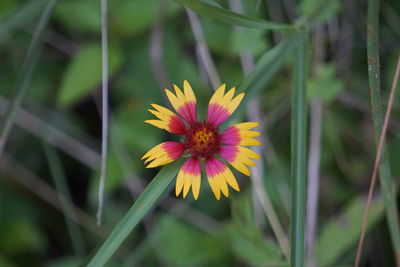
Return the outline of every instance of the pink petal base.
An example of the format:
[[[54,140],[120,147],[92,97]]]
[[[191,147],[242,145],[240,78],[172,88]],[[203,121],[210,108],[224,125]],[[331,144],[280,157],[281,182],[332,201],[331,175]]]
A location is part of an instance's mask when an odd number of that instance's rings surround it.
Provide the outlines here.
[[[221,148],[220,152],[220,156],[228,162],[233,162],[235,159],[238,152],[238,148],[236,146],[232,145],[223,145]]]
[[[209,123],[214,125],[217,126],[219,125],[227,119],[230,115],[227,109],[218,104],[210,104],[208,108],[208,121]]]
[[[168,156],[175,160],[181,156],[185,149],[184,145],[181,143],[169,141],[164,143],[163,142],[162,148],[167,152]]]
[[[215,178],[218,175],[224,172],[227,167],[225,164],[218,160],[214,158],[210,158],[206,160],[206,169],[207,177],[211,179]]]
[[[192,175],[197,176],[201,174],[201,170],[200,163],[199,159],[195,158],[191,158],[187,160],[182,167],[182,171],[190,175]]]
[[[196,113],[196,103],[194,102],[188,102],[181,106],[177,112],[189,123],[192,123],[196,122],[197,118]]]
[[[221,135],[222,139],[221,140],[223,144],[225,144],[236,145],[240,143],[241,139],[239,129],[238,129],[234,126],[232,126],[224,131]]]

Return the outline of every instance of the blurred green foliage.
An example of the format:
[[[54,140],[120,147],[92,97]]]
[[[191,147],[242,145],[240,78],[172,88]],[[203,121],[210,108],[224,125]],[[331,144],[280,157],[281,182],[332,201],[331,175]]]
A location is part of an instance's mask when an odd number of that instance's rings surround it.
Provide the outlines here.
[[[109,59],[111,113],[110,122],[110,149],[107,174],[104,227],[99,229],[92,225],[97,204],[98,166],[82,162],[71,152],[82,153],[89,149],[95,162],[99,157],[101,133],[100,102],[101,68],[100,24],[100,0],[65,0],[58,3],[45,35],[39,61],[22,108],[43,123],[38,126],[35,121],[18,116],[5,150],[5,156],[17,164],[11,165],[1,159],[0,170],[0,266],[73,266],[90,258],[76,259],[61,212],[50,205],[58,199],[36,181],[29,187],[20,182],[29,177],[20,169],[27,170],[40,181],[55,188],[41,145],[41,139],[59,149],[63,168],[72,197],[71,202],[89,217],[79,220],[88,250],[94,252],[158,171],[145,168],[140,158],[151,147],[162,141],[179,139],[144,123],[152,115],[146,112],[152,102],[170,107],[163,93],[163,87],[181,86],[184,79],[188,80],[196,91],[200,112],[204,117],[207,102],[213,91],[199,56],[196,42],[183,5],[173,1],[149,0],[109,0]],[[363,1],[335,1],[319,15],[318,24],[323,33],[323,41],[318,43],[312,38],[310,53],[312,58],[318,45],[324,47],[325,54],[321,62],[310,61],[313,69],[308,78],[308,100],[321,99],[323,108],[320,196],[318,219],[317,256],[321,266],[343,266],[352,264],[364,205],[362,195],[366,192],[374,158],[375,149],[369,105],[365,29],[366,6]],[[140,224],[112,259],[108,266],[130,266],[131,261],[136,266],[287,266],[262,210],[254,204],[251,180],[236,173],[242,191],[227,200],[215,201],[204,176],[199,200],[178,199],[172,194]],[[289,229],[290,104],[288,100],[292,84],[294,39],[288,39],[287,34],[233,26],[200,16],[202,31],[221,79],[228,87],[239,86],[249,88],[247,95],[260,101],[262,120],[260,124],[268,136],[261,137],[265,147],[264,189],[269,195],[285,230]],[[0,0],[0,115],[5,108],[5,100],[10,100],[23,59],[46,1],[32,0]],[[400,1],[383,0],[381,18],[381,45],[383,100],[385,104],[393,76],[400,43],[396,21],[400,21]],[[237,0],[248,17],[288,24],[295,22],[303,14],[309,14],[318,1]],[[386,228],[382,203],[379,196],[370,213],[370,230],[365,247],[365,266],[395,266],[391,249],[379,249],[381,244],[390,244],[390,235]],[[389,130],[388,143],[394,178],[399,182],[400,138],[398,98]],[[243,84],[244,76],[240,55],[247,54],[254,63],[261,63],[250,76],[251,82]],[[231,1],[203,1],[232,11]],[[244,104],[236,114],[244,119],[246,108]],[[153,43],[158,29],[161,33],[159,42]],[[154,49],[159,49],[159,57],[154,59]],[[48,126],[54,127],[58,132],[50,131]]]

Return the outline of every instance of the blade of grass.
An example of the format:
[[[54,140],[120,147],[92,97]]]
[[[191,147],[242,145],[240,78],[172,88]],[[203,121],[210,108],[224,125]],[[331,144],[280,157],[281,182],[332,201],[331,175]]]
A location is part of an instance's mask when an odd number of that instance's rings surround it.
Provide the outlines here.
[[[42,14],[37,26],[24,61],[20,72],[18,76],[15,93],[13,100],[4,118],[4,120],[1,126],[0,139],[0,155],[1,155],[8,138],[11,129],[13,125],[14,119],[16,113],[20,107],[23,98],[26,92],[34,69],[37,61],[40,47],[42,43],[43,34],[50,17],[55,6],[58,0],[52,0],[48,2],[48,3]]]
[[[111,257],[117,249],[128,236],[130,233],[150,210],[155,207],[157,202],[163,194],[169,191],[169,187],[179,170],[183,162],[183,158],[167,166],[163,167],[141,194],[137,200],[114,229],[111,234],[96,253],[87,266],[94,267],[103,266]]]
[[[203,1],[195,0],[174,0],[184,5],[200,15],[211,18],[224,23],[251,28],[254,28],[268,30],[281,30],[281,31],[293,29],[294,27],[291,25],[284,24],[272,22],[265,20],[254,18],[239,14],[223,8],[213,5],[207,3]]]
[[[357,249],[356,259],[355,262],[355,266],[359,265],[360,261],[364,238],[368,221],[368,217],[369,211],[371,204],[379,166],[383,155],[386,135],[392,109],[399,76],[400,70],[400,56],[399,56],[396,69],[395,76],[393,81],[389,99],[388,104],[386,111],[385,116],[382,132],[379,139],[377,152],[376,156],[368,194],[368,197],[365,208],[364,215],[361,232]],[[399,267],[399,253],[394,244],[396,262]],[[393,236],[397,233],[397,235],[399,230],[398,223],[395,229],[393,234],[391,231],[392,242],[393,244]]]
[[[368,0],[367,25],[367,44],[368,66],[368,70],[370,93],[370,97],[373,121],[375,133],[375,142],[377,146],[379,144],[380,137],[382,133],[383,115],[382,111],[380,81],[380,68],[379,49],[379,8],[380,4],[379,0]],[[395,257],[398,267],[400,264],[400,234],[396,198],[396,188],[393,182],[391,172],[386,146],[382,143],[382,154],[381,163],[379,169],[379,175],[381,188],[384,196],[385,204],[386,216],[390,234]],[[358,251],[355,262],[355,266],[358,266],[361,257],[362,239],[360,238]]]
[[[107,25],[108,7],[108,0],[101,0],[101,32],[102,54],[102,144],[101,165],[100,180],[99,184],[98,201],[99,201],[97,215],[97,224],[101,225],[102,218],[102,214],[104,203],[104,190],[106,175],[107,165],[108,143],[108,81],[108,29]]]
[[[307,114],[306,91],[307,61],[307,35],[306,31],[302,31],[297,39],[298,45],[295,60],[294,86],[292,94],[291,139],[291,208],[292,212],[291,221],[291,266],[299,267],[304,266],[304,242],[306,195],[306,189],[307,149],[306,145],[307,135]]]
[[[84,240],[78,225],[74,221],[76,221],[76,215],[69,203],[72,203],[71,199],[72,199],[66,182],[66,178],[62,167],[60,159],[55,149],[51,147],[43,141],[42,143],[48,163],[50,167],[51,172],[54,183],[58,192],[61,196],[60,201],[63,212],[64,217],[67,228],[72,244],[74,250],[77,257],[85,255]],[[66,214],[70,214],[75,218],[73,220]]]

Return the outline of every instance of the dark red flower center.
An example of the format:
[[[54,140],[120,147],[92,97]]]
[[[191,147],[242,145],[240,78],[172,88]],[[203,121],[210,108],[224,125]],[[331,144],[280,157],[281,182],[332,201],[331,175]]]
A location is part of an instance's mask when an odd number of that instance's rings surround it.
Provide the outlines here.
[[[221,143],[221,138],[218,127],[216,127],[206,122],[196,122],[189,127],[184,134],[185,138],[184,143],[186,149],[188,149],[192,156],[202,158],[207,158],[212,156],[220,151]]]

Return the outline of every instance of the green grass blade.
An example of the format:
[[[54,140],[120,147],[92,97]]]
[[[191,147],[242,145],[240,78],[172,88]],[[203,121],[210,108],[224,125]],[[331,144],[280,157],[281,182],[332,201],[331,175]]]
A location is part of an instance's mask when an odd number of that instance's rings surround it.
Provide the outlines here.
[[[265,20],[253,18],[233,12],[229,10],[213,5],[207,3],[203,1],[195,0],[174,0],[184,5],[200,15],[211,18],[224,23],[251,28],[261,29],[266,30],[278,30],[282,31],[295,28],[291,25],[284,24],[272,22]]]
[[[368,0],[367,32],[368,75],[369,77],[370,97],[372,114],[375,133],[375,140],[376,144],[378,146],[383,123],[383,115],[380,88],[380,68],[379,49],[379,0]],[[400,264],[400,244],[399,215],[397,211],[398,209],[396,201],[396,187],[393,182],[386,145],[384,146],[382,152],[381,163],[379,169],[379,175],[381,188],[385,202],[386,216],[397,264]]]
[[[67,214],[71,214],[76,217],[73,208],[68,204],[73,202],[66,182],[66,178],[62,167],[60,159],[57,153],[54,148],[50,147],[47,143],[43,142],[43,145],[46,157],[49,164],[53,180],[57,190],[59,194],[63,196],[60,200],[62,206],[64,217],[69,235],[72,243],[72,246],[77,256],[81,256],[85,255],[84,240],[79,227]]]
[[[291,266],[299,267],[304,266],[304,244],[306,193],[306,187],[307,153],[306,149],[307,131],[307,114],[306,91],[307,63],[307,34],[304,30],[299,36],[298,41],[298,47],[296,52],[295,63],[294,88],[292,93],[291,138],[291,208],[292,212],[291,219]]]
[[[48,2],[48,3],[38,23],[33,37],[31,42],[26,56],[24,60],[22,68],[20,72],[16,86],[15,96],[12,98],[13,100],[4,118],[0,131],[0,155],[1,155],[5,145],[8,138],[9,133],[12,127],[15,115],[21,104],[23,98],[26,92],[34,69],[36,65],[37,60],[40,46],[41,46],[43,34],[50,17],[58,0],[52,0]]]
[[[87,266],[95,267],[102,266],[111,258],[114,253],[130,233],[149,211],[154,208],[157,202],[160,198],[168,189],[170,184],[171,184],[179,170],[183,162],[183,158],[167,166],[163,167],[146,188],[133,205],[120,221],[107,239],[102,245],[90,262]]]

